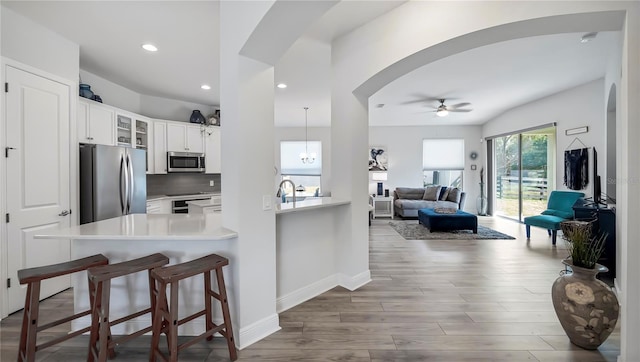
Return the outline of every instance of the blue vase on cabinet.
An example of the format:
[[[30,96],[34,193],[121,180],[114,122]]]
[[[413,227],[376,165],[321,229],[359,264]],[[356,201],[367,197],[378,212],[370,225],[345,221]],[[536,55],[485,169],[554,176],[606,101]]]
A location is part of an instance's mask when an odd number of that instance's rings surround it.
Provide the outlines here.
[[[199,110],[193,110],[193,111],[190,117],[190,123],[194,123],[203,124],[205,123],[205,118],[201,113]]]
[[[91,90],[91,86],[88,84],[79,84],[79,94],[80,96],[85,98],[92,99],[94,95],[94,94]]]

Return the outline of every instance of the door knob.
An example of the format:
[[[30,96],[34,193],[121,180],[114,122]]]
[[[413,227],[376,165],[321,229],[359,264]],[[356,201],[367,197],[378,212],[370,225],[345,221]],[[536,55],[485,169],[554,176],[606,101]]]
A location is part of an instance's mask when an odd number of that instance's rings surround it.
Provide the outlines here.
[[[70,210],[63,210],[62,212],[57,215],[60,216],[66,216],[72,213],[71,212]]]

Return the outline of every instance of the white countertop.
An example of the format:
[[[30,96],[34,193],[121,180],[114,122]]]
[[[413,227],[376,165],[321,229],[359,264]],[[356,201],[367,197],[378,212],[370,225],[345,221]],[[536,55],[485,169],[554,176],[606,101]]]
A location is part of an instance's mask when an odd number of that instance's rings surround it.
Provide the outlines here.
[[[36,234],[34,238],[49,239],[73,239],[96,240],[221,240],[236,238],[237,232],[222,227],[221,215],[217,214],[133,214],[82,225],[61,229],[46,230],[41,234]]]
[[[219,192],[213,192],[211,193],[197,193],[186,195],[173,196],[163,195],[147,195],[147,201],[151,201],[164,199],[175,200],[186,200],[196,198],[205,198],[215,196],[219,196],[222,194]]]
[[[221,206],[220,200],[212,201],[214,200],[208,199],[206,200],[199,200],[189,201],[185,202],[189,205],[192,205],[200,207],[219,206]]]
[[[351,203],[351,201],[342,199],[338,199],[330,197],[325,197],[311,198],[307,197],[305,200],[293,202],[286,203],[276,204],[275,213],[279,214],[302,211],[311,210],[320,208],[333,207],[342,205],[346,205]]]

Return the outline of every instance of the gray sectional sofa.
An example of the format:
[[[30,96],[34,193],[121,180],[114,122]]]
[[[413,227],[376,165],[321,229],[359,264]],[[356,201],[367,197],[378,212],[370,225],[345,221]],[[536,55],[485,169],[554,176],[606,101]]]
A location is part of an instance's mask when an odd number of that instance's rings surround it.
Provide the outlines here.
[[[463,210],[466,197],[466,193],[458,189],[450,188],[446,188],[439,186],[434,186],[430,187],[416,188],[399,187],[395,189],[393,194],[394,198],[394,214],[403,217],[418,217],[418,209],[427,208],[454,208]]]

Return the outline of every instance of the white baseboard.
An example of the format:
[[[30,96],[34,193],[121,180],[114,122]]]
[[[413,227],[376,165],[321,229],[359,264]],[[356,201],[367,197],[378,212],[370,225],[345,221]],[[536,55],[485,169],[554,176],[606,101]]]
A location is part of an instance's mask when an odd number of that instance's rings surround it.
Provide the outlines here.
[[[345,288],[351,291],[355,290],[368,283],[371,281],[371,275],[369,269],[357,275],[352,277],[344,274],[339,274],[339,284]]]
[[[237,347],[241,349],[245,348],[256,342],[281,329],[279,325],[279,319],[278,314],[274,313],[274,314],[245,327],[240,329],[237,341]]]
[[[276,309],[278,313],[280,313],[315,297],[337,286],[341,286],[352,291],[366,284],[371,281],[370,272],[371,271],[367,270],[353,277],[340,273],[334,274],[309,285],[287,294],[277,299],[276,304]]]
[[[287,294],[276,299],[276,309],[278,313],[285,311],[293,307],[317,296],[339,285],[338,283],[339,279],[338,274],[334,274],[309,285]]]
[[[614,278],[614,293],[615,293],[617,297],[619,302],[621,303],[623,299],[623,291],[621,287],[617,278]]]

